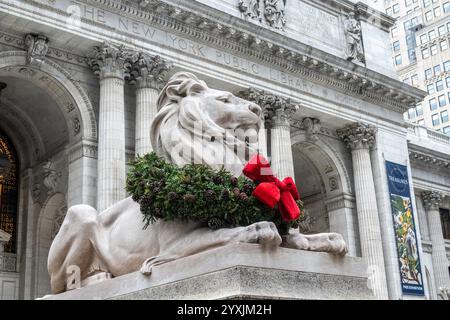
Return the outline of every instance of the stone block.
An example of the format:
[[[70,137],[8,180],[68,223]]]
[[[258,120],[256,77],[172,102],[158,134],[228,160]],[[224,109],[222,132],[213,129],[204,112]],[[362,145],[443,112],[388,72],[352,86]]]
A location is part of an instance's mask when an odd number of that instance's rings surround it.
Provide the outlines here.
[[[133,273],[78,289],[45,298],[50,300],[75,299],[119,299],[123,300],[148,299],[308,299],[320,300],[325,299],[374,299],[372,292],[367,286],[366,266],[362,259],[357,257],[336,257],[330,254],[304,251],[282,248],[269,249],[256,244],[242,244],[238,243],[207,251],[155,267],[151,276],[145,276],[138,272]]]

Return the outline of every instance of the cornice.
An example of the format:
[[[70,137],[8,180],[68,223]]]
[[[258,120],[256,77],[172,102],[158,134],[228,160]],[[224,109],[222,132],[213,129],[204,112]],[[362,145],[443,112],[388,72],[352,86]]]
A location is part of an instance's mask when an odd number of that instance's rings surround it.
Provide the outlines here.
[[[427,94],[421,90],[405,85],[401,82],[317,49],[286,37],[268,29],[257,28],[250,22],[230,16],[217,10],[209,8],[207,16],[201,9],[200,4],[194,1],[145,0],[147,6],[143,7],[134,1],[110,0],[78,0],[96,6],[145,23],[154,25],[158,28],[193,38],[200,42],[206,43],[232,51],[242,56],[250,57],[302,78],[382,106],[388,109],[403,113],[422,99]],[[351,2],[342,0],[337,2],[343,7],[370,13],[370,9],[360,5],[351,7]],[[23,0],[29,3],[67,16],[69,14],[32,0]],[[380,21],[390,22],[385,16],[376,12],[380,17]],[[95,25],[94,22],[82,18],[83,22]],[[270,39],[276,39],[277,43]],[[253,34],[257,30],[257,35]]]
[[[450,167],[450,160],[448,156],[446,160],[446,158],[434,155],[428,152],[426,153],[414,150],[409,149],[409,157],[412,162],[420,163],[426,165],[426,166],[430,166],[438,168],[445,168],[449,169]]]

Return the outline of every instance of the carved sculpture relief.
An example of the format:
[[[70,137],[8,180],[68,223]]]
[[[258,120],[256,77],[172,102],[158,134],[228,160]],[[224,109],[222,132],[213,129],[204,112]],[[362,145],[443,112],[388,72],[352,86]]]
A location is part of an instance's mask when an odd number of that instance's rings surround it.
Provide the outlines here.
[[[347,60],[351,61],[355,61],[365,63],[365,57],[363,43],[362,33],[361,26],[360,22],[356,18],[354,12],[350,12],[346,18],[344,22],[345,33],[346,39],[346,49],[345,53],[346,53]]]
[[[239,0],[239,10],[246,16],[250,18],[258,21],[275,29],[283,30],[286,24],[285,15],[286,0]]]
[[[48,194],[51,194],[57,192],[60,182],[62,174],[61,172],[56,171],[55,166],[51,159],[48,160],[48,161],[44,163],[43,168],[44,172],[44,176],[43,183],[48,190]]]
[[[25,43],[27,51],[27,63],[32,64],[39,65],[44,62],[46,56],[48,51],[48,43],[49,41],[47,37],[43,35],[31,34],[27,34],[25,37]]]
[[[305,130],[306,134],[306,139],[311,142],[315,142],[318,141],[321,128],[320,121],[319,119],[311,118],[304,118],[303,121],[303,126]]]

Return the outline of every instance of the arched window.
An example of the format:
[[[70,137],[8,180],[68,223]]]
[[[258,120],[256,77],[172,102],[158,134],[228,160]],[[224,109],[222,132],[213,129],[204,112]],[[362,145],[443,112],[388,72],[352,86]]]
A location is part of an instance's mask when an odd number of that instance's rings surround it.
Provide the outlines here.
[[[7,136],[0,131],[0,229],[11,235],[10,241],[4,245],[4,252],[9,253],[16,253],[17,211],[18,187],[18,161],[16,151]]]

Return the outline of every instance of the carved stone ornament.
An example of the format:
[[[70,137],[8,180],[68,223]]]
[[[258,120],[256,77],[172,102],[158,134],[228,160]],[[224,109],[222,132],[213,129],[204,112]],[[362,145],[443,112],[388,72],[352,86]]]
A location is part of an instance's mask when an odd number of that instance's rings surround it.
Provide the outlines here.
[[[350,12],[346,18],[344,22],[345,33],[346,39],[346,49],[345,53],[346,53],[347,60],[352,61],[357,61],[365,64],[365,57],[363,43],[362,33],[360,21],[357,20],[354,12]]]
[[[172,67],[172,64],[167,62],[158,55],[154,56],[141,52],[139,52],[130,57],[129,63],[130,67],[129,76],[128,80],[130,84],[136,84],[140,87],[149,87],[157,89],[162,89],[165,83],[165,79],[169,71]]]
[[[265,221],[242,227],[228,228],[213,231],[196,222],[157,220],[145,229],[139,204],[130,197],[117,203],[100,213],[88,205],[70,207],[61,228],[54,240],[50,249],[48,259],[48,269],[51,279],[52,292],[57,293],[75,288],[66,286],[71,275],[67,270],[76,265],[80,275],[80,286],[89,285],[89,280],[106,274],[115,277],[138,271],[147,276],[151,275],[154,267],[172,261],[208,250],[214,247],[226,246],[232,243],[255,243],[273,247],[282,246],[298,250],[311,250],[343,255],[347,253],[347,246],[341,235],[334,233],[307,235],[300,234],[298,229],[293,229],[282,239],[274,223]],[[233,140],[205,139],[191,142],[193,124],[201,122],[205,134],[210,134],[213,130],[227,136],[231,127],[257,130],[261,121],[261,110],[256,104],[239,98],[229,92],[212,89],[204,82],[191,73],[179,72],[172,76],[160,94],[157,105],[158,112],[155,116],[151,126],[152,145],[155,152],[176,164],[192,164],[196,160],[213,168],[223,168],[232,172],[239,167],[242,173],[242,164],[231,162],[243,160],[238,148],[244,137],[237,137]],[[211,155],[220,150],[221,156],[226,149],[227,154],[214,159]],[[118,243],[121,250],[116,249]],[[252,155],[252,150],[246,149]],[[108,277],[102,277],[106,282]]]
[[[240,11],[246,16],[250,18],[258,21],[275,29],[283,30],[286,24],[285,13],[286,4],[287,0],[239,0],[238,6]]]
[[[349,148],[353,151],[359,149],[368,149],[374,146],[375,142],[376,132],[376,127],[363,123],[355,123],[346,126],[342,129],[336,131],[340,139],[342,139],[347,146]]]
[[[108,42],[104,42],[99,46],[95,46],[86,58],[86,62],[95,74],[101,78],[114,77],[125,79],[129,78],[129,74],[131,67],[130,63],[132,55],[131,51],[126,49],[123,45],[118,46]]]
[[[27,63],[32,64],[39,65],[45,61],[46,56],[48,52],[48,45],[49,41],[47,37],[43,35],[39,34],[27,34],[24,41],[26,46],[27,52]]]
[[[305,130],[306,134],[306,139],[311,142],[315,142],[318,141],[321,128],[320,121],[319,119],[311,118],[304,118],[303,121],[303,126]]]
[[[62,176],[61,172],[56,171],[54,163],[49,159],[48,161],[43,164],[44,174],[44,176],[43,183],[48,190],[49,195],[57,192],[60,182],[61,176]]]
[[[264,117],[268,124],[272,126],[290,126],[290,121],[292,117],[299,109],[299,105],[293,102],[288,98],[283,97],[272,93],[257,89],[253,88],[249,88],[248,90],[242,91],[238,93],[239,96],[247,100],[255,103],[262,108]]]
[[[426,210],[439,210],[439,206],[441,205],[443,199],[443,195],[439,192],[433,191],[425,191],[423,192],[422,193],[422,199],[424,203],[424,206]]]

